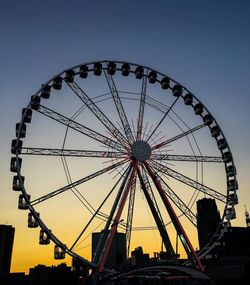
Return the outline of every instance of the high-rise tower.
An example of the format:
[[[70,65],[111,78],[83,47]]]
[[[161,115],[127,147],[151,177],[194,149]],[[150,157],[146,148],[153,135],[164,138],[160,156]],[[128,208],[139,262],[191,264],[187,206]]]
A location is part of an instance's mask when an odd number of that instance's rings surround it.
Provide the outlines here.
[[[105,267],[109,268],[113,268],[116,269],[124,264],[126,260],[126,235],[123,233],[116,232],[110,248],[110,249],[105,265]],[[95,252],[98,246],[98,244],[102,235],[106,233],[103,232],[94,232],[96,233],[92,233],[92,260],[95,255]],[[107,230],[106,235],[110,234]],[[100,246],[103,247],[103,245]]]
[[[10,272],[11,261],[13,245],[14,238],[15,228],[10,225],[0,225],[0,274],[6,274]]]
[[[215,200],[210,198],[204,198],[198,201],[197,202],[197,226],[198,232],[199,246],[201,250],[208,242],[209,242],[216,230],[220,222],[220,214],[217,208],[217,206]]]

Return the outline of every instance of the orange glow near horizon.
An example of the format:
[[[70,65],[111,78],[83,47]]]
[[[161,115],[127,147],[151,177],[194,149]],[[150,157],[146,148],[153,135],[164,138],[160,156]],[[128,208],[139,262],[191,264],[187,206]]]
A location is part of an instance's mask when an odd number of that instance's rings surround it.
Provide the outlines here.
[[[41,264],[48,266],[57,265],[62,263],[66,263],[70,267],[72,262],[70,256],[66,255],[66,258],[62,260],[54,260],[53,253],[54,247],[52,242],[50,245],[42,246],[32,240],[34,236],[30,237],[29,243],[28,241],[27,234],[20,237],[16,231],[16,237],[15,239],[12,257],[11,272],[24,272],[27,274],[29,273],[29,269]],[[144,253],[149,253],[152,258],[155,252],[160,252],[161,248],[161,240],[157,238],[155,233],[151,233],[143,233],[137,234],[133,241],[131,243],[131,250],[134,250],[137,246],[142,246]],[[82,253],[82,256],[88,260],[91,260],[91,255],[88,250],[84,255],[84,249],[78,253]],[[181,255],[181,257],[185,257],[186,255],[179,241],[179,252]],[[194,244],[195,249],[198,244]],[[35,232],[38,234],[38,231]],[[192,240],[192,237],[189,238]]]
[[[11,272],[24,272],[27,274],[29,273],[29,269],[34,267],[39,264],[42,264],[48,266],[57,265],[62,263],[66,263],[70,267],[72,262],[70,256],[66,255],[66,258],[63,260],[54,260],[53,256],[53,252],[54,248],[52,242],[50,245],[44,246],[38,244],[38,237],[39,231],[35,229],[20,229],[16,229],[15,236],[14,246],[13,250],[11,268]],[[157,234],[154,232],[145,231],[147,232],[140,232],[135,235],[131,243],[131,250],[134,250],[137,246],[142,246],[144,253],[149,253],[151,258],[155,252],[159,252],[161,248],[161,240],[157,238]],[[83,247],[78,253],[82,254],[82,256],[88,260],[92,259],[90,251]],[[189,237],[194,248],[194,250],[198,248],[197,234],[194,232]],[[179,241],[179,252],[182,258],[187,257]],[[236,226],[245,226],[239,223],[236,223]]]

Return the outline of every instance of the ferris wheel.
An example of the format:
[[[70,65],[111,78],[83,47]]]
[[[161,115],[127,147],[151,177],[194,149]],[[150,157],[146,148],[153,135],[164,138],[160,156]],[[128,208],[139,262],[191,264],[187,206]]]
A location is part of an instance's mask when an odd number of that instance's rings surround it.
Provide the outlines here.
[[[216,244],[235,217],[235,206],[238,202],[236,172],[232,154],[221,128],[214,117],[196,96],[185,87],[173,79],[149,67],[125,62],[105,60],[78,65],[61,72],[42,85],[23,110],[20,122],[16,124],[16,138],[12,140],[11,150],[12,156],[10,168],[15,174],[13,178],[13,190],[19,192],[18,209],[28,211],[28,228],[40,228],[39,243],[44,246],[54,242],[54,259],[63,259],[66,253],[81,261],[91,268],[97,267],[101,271],[106,270],[106,262],[112,243],[117,232],[122,232],[126,238],[126,250],[128,258],[132,247],[153,233],[156,240],[171,259],[179,254],[174,245],[178,240],[187,259],[187,264],[194,264],[202,270],[201,260]],[[197,225],[196,202],[204,197],[214,199],[221,213],[220,222],[208,243],[197,253],[193,241],[197,241]],[[92,256],[88,258],[85,249],[91,242],[91,233],[100,231],[100,239]]]

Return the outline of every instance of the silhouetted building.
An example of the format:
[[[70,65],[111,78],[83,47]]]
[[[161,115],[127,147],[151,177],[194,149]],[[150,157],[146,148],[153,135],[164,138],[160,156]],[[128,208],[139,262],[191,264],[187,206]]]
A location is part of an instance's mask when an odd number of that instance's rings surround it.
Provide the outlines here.
[[[146,266],[149,262],[149,254],[144,254],[141,246],[137,246],[134,251],[131,252],[131,266],[138,266],[136,267]]]
[[[113,239],[107,259],[105,263],[105,267],[110,268],[117,268],[122,266],[126,261],[126,236],[124,233],[120,233],[116,232]],[[104,233],[102,232],[92,233],[92,260],[93,258],[101,237]],[[100,248],[103,248],[104,245],[101,245]],[[109,234],[109,230],[106,234],[107,235]]]
[[[225,233],[220,241],[220,245],[221,244],[218,248],[220,248],[221,252],[220,256],[230,256],[234,257],[239,256],[245,256],[249,258],[250,261],[250,229],[248,226],[247,228],[243,227],[229,227]]]
[[[217,284],[250,284],[250,228],[238,227],[229,227],[223,236],[218,244],[209,254],[203,261],[203,263],[206,267],[208,272],[218,281]]]
[[[75,276],[73,275],[71,271],[71,267],[67,266],[66,263],[62,263],[57,266],[53,266],[49,267],[44,265],[38,265],[33,268],[30,268],[29,273],[29,284],[40,285],[51,285],[58,284],[62,285],[77,284]]]
[[[90,283],[88,281],[90,277],[89,274],[89,268],[83,261],[78,258],[73,257],[72,260],[72,267],[71,269],[74,274],[77,278],[82,280],[83,282],[84,280],[86,284]]]
[[[1,275],[0,276],[0,284],[3,285],[34,285],[29,282],[29,277],[27,274],[26,276],[24,272],[22,273],[12,273]],[[35,285],[39,285],[41,284],[37,284]]]
[[[197,201],[197,224],[198,234],[199,246],[201,250],[211,239],[216,230],[217,229],[220,222],[220,214],[217,208],[217,206],[215,200],[210,198],[204,198],[202,199]]]
[[[13,245],[15,229],[10,225],[0,225],[0,274],[8,274],[10,271],[11,261]]]

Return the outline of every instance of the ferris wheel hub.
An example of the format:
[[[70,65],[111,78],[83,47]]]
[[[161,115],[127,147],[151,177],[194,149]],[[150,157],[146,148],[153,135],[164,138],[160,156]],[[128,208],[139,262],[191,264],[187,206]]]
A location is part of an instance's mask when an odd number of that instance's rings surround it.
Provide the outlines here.
[[[151,153],[151,149],[148,143],[144,141],[135,141],[131,147],[131,155],[133,158],[142,162],[150,158]]]

